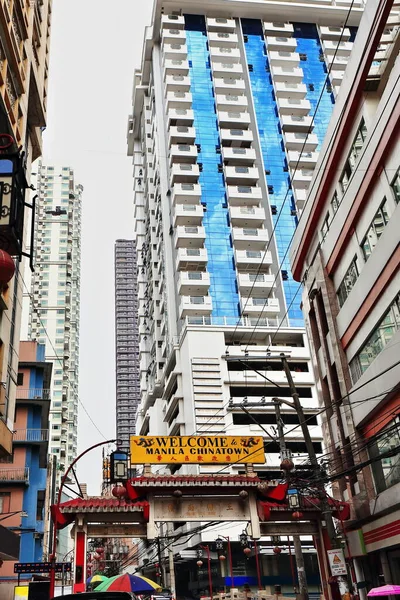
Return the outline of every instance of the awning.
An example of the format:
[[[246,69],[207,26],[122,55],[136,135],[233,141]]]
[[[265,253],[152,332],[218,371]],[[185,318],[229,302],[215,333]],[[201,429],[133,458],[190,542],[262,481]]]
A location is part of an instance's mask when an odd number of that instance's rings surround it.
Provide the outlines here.
[[[20,536],[11,531],[5,527],[0,525],[0,559],[4,561],[5,560],[19,561],[20,541]]]

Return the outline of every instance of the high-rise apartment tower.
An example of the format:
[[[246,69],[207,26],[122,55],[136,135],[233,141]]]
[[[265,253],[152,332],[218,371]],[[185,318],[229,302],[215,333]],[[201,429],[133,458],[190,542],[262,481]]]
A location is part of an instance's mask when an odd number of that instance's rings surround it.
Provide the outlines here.
[[[73,170],[67,166],[58,168],[53,166],[39,165],[37,178],[38,210],[36,225],[36,266],[32,281],[29,324],[29,338],[46,344],[46,360],[53,363],[51,390],[50,432],[49,449],[51,454],[56,454],[61,465],[69,465],[76,455],[77,438],[79,356],[80,282],[81,248],[81,198],[83,187],[75,182]]]
[[[115,245],[115,316],[116,338],[116,419],[117,437],[122,443],[121,447],[129,451],[129,439],[135,432],[136,415],[140,397],[139,354],[138,320],[137,281],[137,261],[136,244],[134,240],[117,239]]]
[[[272,397],[291,397],[278,354],[285,352],[305,411],[316,451],[322,451],[322,434],[317,420],[318,400],[300,305],[300,285],[292,279],[288,257],[289,244],[299,219],[363,9],[360,0],[288,2],[212,1],[202,13],[202,5],[186,0],[155,0],[152,24],[146,29],[141,68],[134,75],[133,110],[128,129],[128,152],[133,156],[138,268],[141,397],[137,433],[180,435],[202,434],[265,435],[263,428],[277,426]],[[295,411],[283,404],[282,411],[287,446],[297,463],[306,460],[306,448]],[[265,465],[256,468],[259,476],[272,481],[281,477],[279,445],[269,442]],[[204,465],[189,472],[217,472],[216,465]],[[236,462],[223,472],[244,473],[244,466]],[[187,473],[189,467],[171,463],[171,472]],[[251,416],[241,409],[246,402],[251,408]],[[263,573],[270,572],[266,561]]]

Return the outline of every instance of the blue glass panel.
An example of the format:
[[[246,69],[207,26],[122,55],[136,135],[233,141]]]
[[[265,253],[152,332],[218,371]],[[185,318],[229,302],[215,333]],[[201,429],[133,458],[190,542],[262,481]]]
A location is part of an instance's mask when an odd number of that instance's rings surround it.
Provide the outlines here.
[[[203,224],[206,234],[205,244],[208,254],[208,270],[210,274],[210,294],[213,304],[212,316],[223,316],[234,317],[239,316],[239,302],[230,227],[228,223],[228,213],[223,175],[218,169],[222,164],[221,155],[215,151],[220,143],[210,66],[210,59],[207,41],[205,17],[196,15],[185,15],[185,23],[188,57],[190,68],[191,91],[193,100],[194,124],[196,135],[195,143],[201,146],[197,160],[202,166],[199,180],[202,195],[201,201],[205,209]]]
[[[269,200],[271,205],[276,207],[276,215],[272,215],[276,224],[275,235],[280,264],[288,247],[297,224],[297,218],[290,213],[295,207],[293,198],[289,188],[290,181],[280,125],[272,82],[269,72],[269,64],[266,51],[261,21],[249,19],[241,19],[242,29],[248,40],[245,44],[247,63],[253,67],[249,72],[261,148],[269,191]],[[300,302],[299,285],[291,276],[289,259],[287,255],[281,268],[287,278],[283,282],[285,296],[288,307],[293,302],[288,314],[291,324],[298,326],[302,324],[302,313],[299,306]]]
[[[304,75],[303,82],[307,87],[307,98],[311,105],[311,109],[310,113],[314,118],[314,128],[313,132],[318,136],[319,144],[317,150],[321,149],[332,112],[334,99],[333,95],[329,90],[328,86],[324,86],[327,76],[327,69],[323,57],[323,51],[320,42],[316,26],[313,24],[293,23],[294,29],[293,37],[297,39],[297,52],[304,55],[306,59],[300,62],[300,66],[303,70]]]

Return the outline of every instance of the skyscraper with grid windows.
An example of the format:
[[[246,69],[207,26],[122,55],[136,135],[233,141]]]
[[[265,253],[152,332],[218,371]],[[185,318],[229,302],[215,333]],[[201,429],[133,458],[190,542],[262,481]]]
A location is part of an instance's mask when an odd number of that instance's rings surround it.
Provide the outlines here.
[[[128,152],[133,158],[135,224],[137,236],[141,395],[136,432],[143,435],[250,434],[265,435],[265,429],[277,427],[272,397],[291,397],[278,355],[285,352],[309,423],[316,452],[322,452],[322,434],[317,418],[318,400],[300,305],[301,286],[292,279],[288,257],[290,242],[304,206],[308,190],[363,9],[362,0],[307,0],[302,3],[211,0],[205,9],[189,0],[155,0],[151,27],[146,28],[141,66],[134,74],[133,108],[128,127]],[[296,461],[303,461],[307,453],[296,413],[287,405],[282,405],[283,424],[292,426],[286,442]],[[269,443],[266,464],[257,468],[258,476],[272,481],[280,477],[279,444]],[[171,463],[170,472],[217,473],[216,465],[189,466]],[[231,464],[231,473],[244,473],[243,465]],[[251,417],[242,410],[244,405],[251,406]]]
[[[76,456],[77,448],[78,387],[79,377],[80,276],[81,260],[81,208],[83,187],[75,181],[74,171],[68,166],[58,167],[40,164],[38,168],[37,178],[38,212],[36,219],[36,256],[35,271],[32,276],[32,282],[29,311],[29,338],[44,343],[46,360],[53,363],[51,387],[51,399],[49,453],[57,455],[59,465],[68,466]]]
[[[135,427],[137,410],[140,399],[139,376],[138,308],[137,303],[137,265],[136,242],[132,240],[118,239],[115,244],[115,312],[116,342],[116,426],[117,439],[122,442],[121,449],[129,450],[129,436],[135,434]]]

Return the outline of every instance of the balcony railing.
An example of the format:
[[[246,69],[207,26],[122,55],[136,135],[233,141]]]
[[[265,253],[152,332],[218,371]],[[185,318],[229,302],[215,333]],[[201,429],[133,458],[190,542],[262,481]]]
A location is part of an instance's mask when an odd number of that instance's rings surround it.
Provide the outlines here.
[[[37,443],[48,442],[48,430],[42,429],[18,429],[14,430],[13,437],[13,442],[18,442]]]
[[[14,467],[4,468],[0,464],[0,482],[4,483],[9,482],[25,482],[29,481],[29,467]]]
[[[16,394],[16,400],[50,400],[50,389],[36,388],[27,388],[17,387]]]

